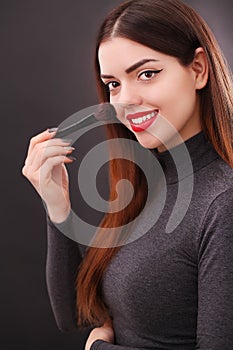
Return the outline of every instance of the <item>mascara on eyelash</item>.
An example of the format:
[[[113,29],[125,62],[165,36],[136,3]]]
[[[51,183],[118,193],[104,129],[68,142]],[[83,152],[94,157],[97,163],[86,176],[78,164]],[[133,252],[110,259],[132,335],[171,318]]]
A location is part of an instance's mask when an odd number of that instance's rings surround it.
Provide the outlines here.
[[[162,69],[158,70],[146,70],[140,73],[138,76],[139,77],[143,74],[147,73],[148,72],[157,74],[161,72],[162,71],[164,70]],[[105,87],[108,91],[109,92],[115,89],[116,87],[112,89],[109,88],[109,85],[113,83],[115,83],[115,81],[113,82],[104,83]]]
[[[150,69],[152,70],[146,69],[148,70],[145,70],[139,74],[139,77],[143,74],[150,72],[151,73],[156,73],[157,74],[161,72],[162,71],[164,70],[162,69],[158,70],[154,70]]]

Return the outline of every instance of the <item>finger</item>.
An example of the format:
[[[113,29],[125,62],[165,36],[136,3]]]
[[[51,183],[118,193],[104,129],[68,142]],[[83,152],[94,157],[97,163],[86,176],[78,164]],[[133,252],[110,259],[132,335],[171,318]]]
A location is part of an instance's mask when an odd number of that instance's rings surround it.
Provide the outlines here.
[[[23,175],[28,178],[28,179],[34,186],[34,187],[38,189],[39,184],[42,183],[47,183],[51,180],[52,172],[54,168],[55,167],[59,167],[59,165],[61,166],[65,163],[69,164],[73,162],[75,160],[66,157],[64,156],[56,156],[58,157],[49,158],[44,162],[43,166],[36,171],[32,171],[31,167],[25,165],[22,170]]]
[[[49,158],[51,158],[59,156],[63,156],[63,162],[64,160],[66,155],[70,155],[74,150],[75,149],[74,147],[66,146],[49,146],[51,147],[42,148],[40,152],[35,153],[34,157],[31,158],[33,158],[33,162],[29,165],[31,169],[32,172],[34,172],[38,170]]]
[[[58,142],[72,143],[73,141],[73,139],[62,138],[56,137],[57,128],[54,128],[54,132],[53,129],[48,129],[41,133],[36,135],[35,136],[31,138],[30,142],[32,145],[51,140],[50,142],[52,141]]]
[[[70,163],[77,159],[73,158],[75,157],[67,158],[72,153],[74,149],[73,147],[65,146],[56,146],[58,147],[52,146],[54,147],[48,147],[44,150],[42,150],[42,152],[35,153],[35,156],[30,158],[34,159],[29,163],[25,162],[25,164],[22,169],[22,174],[30,180],[30,178],[34,176],[33,174],[40,169],[40,167],[44,164],[46,160],[53,157],[60,156],[61,163]]]
[[[31,141],[31,145],[30,143],[28,154],[26,159],[25,162],[26,165],[31,165],[34,161],[35,157],[37,157],[37,154],[44,152],[45,149],[53,146],[61,146],[65,147],[69,146],[72,142],[72,140],[67,140],[59,139],[54,138],[54,139],[45,140],[40,142],[34,143],[34,141]]]
[[[48,148],[50,147],[59,146],[66,147],[71,146],[72,140],[54,139],[50,139],[52,140],[48,140],[35,144],[30,153],[28,156],[28,162],[31,163],[36,155],[43,152]]]
[[[47,129],[41,133],[38,134],[34,136],[30,139],[29,144],[28,150],[25,162],[25,165],[30,164],[31,158],[30,160],[30,155],[32,150],[34,147],[38,142],[42,142],[53,137],[55,133],[56,132],[50,133],[49,134],[49,129]]]
[[[50,133],[49,130],[50,129],[47,129],[41,133],[38,134],[34,136],[30,139],[29,148],[29,152],[30,152],[32,148],[33,148],[35,144],[51,139],[55,134],[56,133],[55,131]]]
[[[63,156],[54,156],[56,157],[49,158],[45,161],[41,168],[37,171],[38,175],[38,180],[39,178],[40,183],[45,184],[45,185],[49,183],[51,179],[53,169],[56,167],[62,166],[65,163],[69,163],[73,162],[73,160],[65,157]],[[62,170],[62,169],[63,168],[59,169]]]

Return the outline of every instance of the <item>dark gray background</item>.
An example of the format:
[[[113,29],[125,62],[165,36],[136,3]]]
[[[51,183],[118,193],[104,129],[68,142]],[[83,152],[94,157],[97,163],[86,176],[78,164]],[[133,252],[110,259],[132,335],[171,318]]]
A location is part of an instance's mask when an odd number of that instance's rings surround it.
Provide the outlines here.
[[[1,325],[0,347],[6,349],[20,348],[25,349],[81,349],[83,336],[78,332],[74,334],[63,334],[57,329],[50,306],[45,281],[46,238],[45,212],[41,200],[27,180],[20,174],[26,155],[29,139],[46,128],[56,126],[73,113],[79,110],[97,103],[93,70],[93,52],[96,30],[106,13],[122,1],[112,0],[86,0],[82,2],[75,0],[0,0],[0,56],[1,60],[0,69],[0,109],[2,137],[1,156],[1,189],[2,201],[1,212],[2,216],[1,243]],[[200,12],[212,28],[231,66],[233,66],[232,29],[232,0],[193,0],[188,2]],[[93,134],[89,134],[80,141],[74,155],[81,157],[93,141]],[[95,133],[95,141],[102,138],[103,133],[100,127]],[[76,173],[78,167],[73,164],[69,166],[70,174]],[[84,216],[86,211],[82,209]]]

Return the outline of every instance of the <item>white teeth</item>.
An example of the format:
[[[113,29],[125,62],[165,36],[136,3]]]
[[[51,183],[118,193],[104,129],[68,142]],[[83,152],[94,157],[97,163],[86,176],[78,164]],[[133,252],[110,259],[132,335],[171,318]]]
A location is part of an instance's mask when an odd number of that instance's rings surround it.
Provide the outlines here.
[[[142,122],[146,122],[145,121],[150,119],[154,117],[157,113],[158,112],[152,112],[152,113],[140,118],[134,119],[132,119],[132,122],[135,124],[141,124]]]

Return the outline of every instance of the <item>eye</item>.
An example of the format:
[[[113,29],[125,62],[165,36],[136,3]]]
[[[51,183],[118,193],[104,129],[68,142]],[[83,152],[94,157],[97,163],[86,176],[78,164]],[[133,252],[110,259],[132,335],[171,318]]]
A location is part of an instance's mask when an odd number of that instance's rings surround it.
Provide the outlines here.
[[[162,69],[158,70],[148,70],[141,72],[138,76],[139,79],[140,77],[140,80],[146,81],[151,80],[154,76],[162,71]]]
[[[111,81],[105,84],[105,86],[109,89],[107,90],[112,91],[116,89],[120,84],[118,82],[114,81]]]

